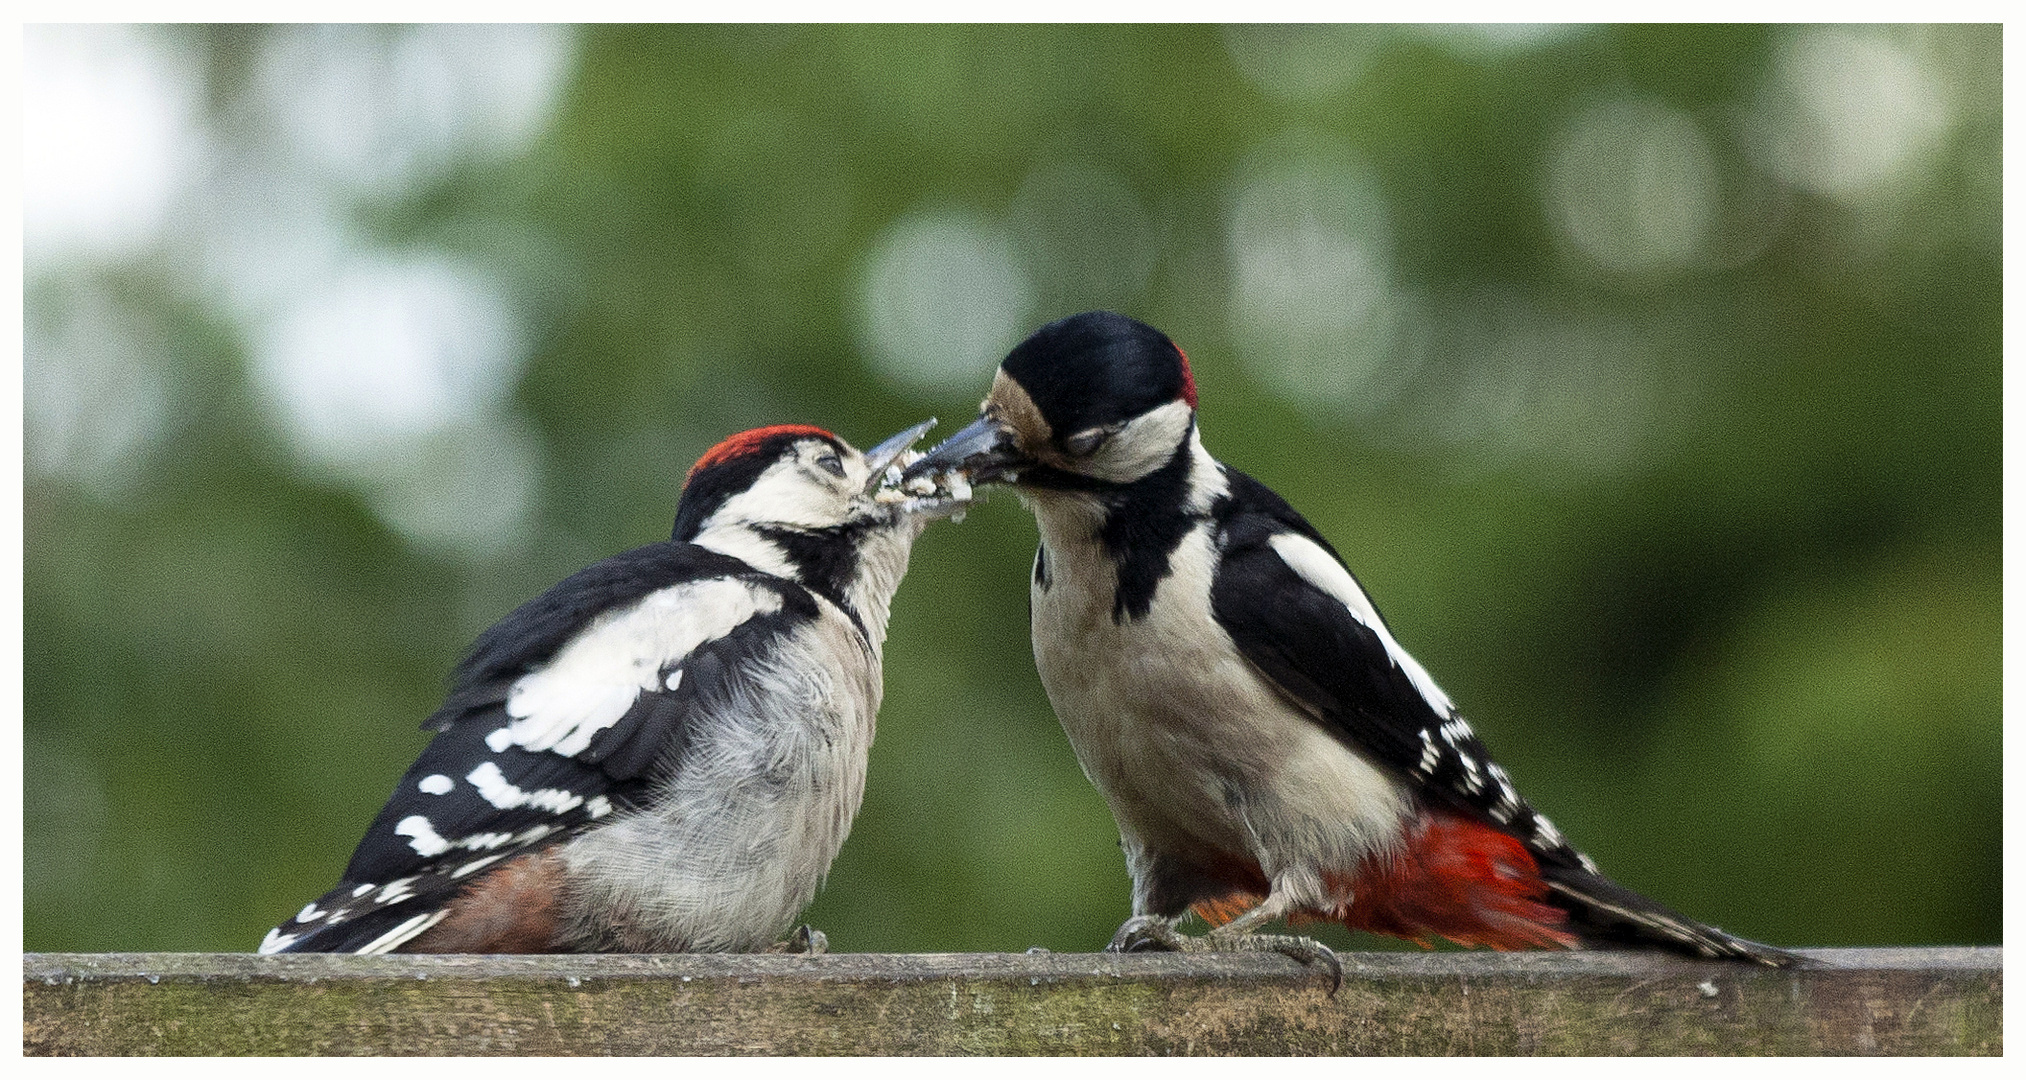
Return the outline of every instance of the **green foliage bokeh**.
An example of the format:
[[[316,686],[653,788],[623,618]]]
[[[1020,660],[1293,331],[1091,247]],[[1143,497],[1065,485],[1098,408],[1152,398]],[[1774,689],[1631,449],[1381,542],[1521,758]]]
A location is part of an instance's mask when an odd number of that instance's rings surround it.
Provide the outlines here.
[[[451,251],[500,281],[530,341],[507,403],[538,448],[539,495],[525,536],[477,556],[417,543],[382,521],[356,487],[302,463],[248,377],[249,336],[167,256],[29,273],[28,318],[57,318],[81,282],[145,320],[169,389],[170,420],[128,478],[107,490],[31,467],[25,487],[25,941],[30,950],[241,950],[330,884],[423,736],[448,670],[477,630],[580,565],[665,535],[686,465],[725,434],[763,422],[816,422],[862,445],[933,413],[963,423],[991,374],[914,382],[878,360],[863,312],[870,254],[897,219],[924,208],[1006,228],[1027,276],[1022,328],[1089,307],[1117,307],[1163,328],[1190,352],[1212,452],[1274,486],[1317,523],[1535,803],[1618,879],[1727,929],[1787,945],[1980,943],[2000,940],[2000,273],[1996,28],[1892,29],[1950,91],[1950,125],[1887,196],[1814,191],[1754,161],[1754,119],[1797,32],[1781,27],[1604,27],[1473,54],[1419,32],[1372,30],[1329,55],[1355,75],[1262,82],[1238,61],[1308,46],[1207,27],[737,27],[590,28],[579,32],[555,114],[520,152],[448,167],[419,190],[356,199],[356,222],[390,248]],[[866,805],[809,918],[847,951],[1092,950],[1128,915],[1127,881],[1105,806],[1079,773],[1033,672],[1025,626],[1032,520],[1003,494],[925,535],[896,604]],[[1376,352],[1412,378],[1391,397],[1318,408],[1274,380],[1273,334],[1233,317],[1235,216],[1255,157],[1280,138],[1353,163],[1386,211],[1387,275],[1427,324]],[[1722,200],[1699,257],[1602,270],[1547,208],[1550,165],[1571,116],[1619,99],[1702,126]],[[1145,255],[1126,272],[1104,274],[1103,217],[1029,227],[1033,177],[1062,162],[1100,173],[1143,207]],[[245,67],[273,30],[164,31],[197,64],[222,129],[251,90]],[[1623,354],[1647,357],[1635,448],[1590,467],[1568,446],[1610,445],[1631,423],[1582,394],[1625,374]],[[1557,378],[1485,380],[1531,357]],[[1500,353],[1515,333],[1546,344]]]

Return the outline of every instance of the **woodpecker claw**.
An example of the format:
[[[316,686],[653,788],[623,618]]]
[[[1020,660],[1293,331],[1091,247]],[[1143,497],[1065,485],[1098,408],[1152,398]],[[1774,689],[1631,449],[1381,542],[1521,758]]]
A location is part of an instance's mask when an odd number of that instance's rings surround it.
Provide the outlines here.
[[[1334,997],[1344,983],[1341,962],[1331,948],[1306,936],[1292,935],[1241,935],[1219,947],[1237,951],[1270,951],[1277,952],[1310,967],[1319,965],[1327,970],[1331,978],[1331,986],[1326,996]]]
[[[1172,921],[1153,915],[1139,915],[1131,918],[1122,924],[1106,948],[1107,952],[1124,953],[1144,951],[1190,951],[1190,938],[1176,930]]]
[[[1105,951],[1120,953],[1151,951],[1196,952],[1277,952],[1310,967],[1320,966],[1327,970],[1332,981],[1328,996],[1332,997],[1341,989],[1343,978],[1341,962],[1329,947],[1306,936],[1240,933],[1224,934],[1216,930],[1197,938],[1177,931],[1173,922],[1158,916],[1142,915],[1128,919],[1119,929]]]
[[[790,934],[787,939],[773,944],[766,951],[771,953],[797,955],[809,957],[827,954],[827,935],[807,924],[803,924]]]

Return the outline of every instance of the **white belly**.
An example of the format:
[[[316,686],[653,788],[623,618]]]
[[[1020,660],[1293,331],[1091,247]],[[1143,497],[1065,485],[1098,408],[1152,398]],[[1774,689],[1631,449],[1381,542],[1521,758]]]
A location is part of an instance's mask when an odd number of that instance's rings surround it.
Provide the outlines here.
[[[1409,804],[1403,788],[1289,703],[1234,647],[1209,610],[1209,587],[1214,558],[1207,522],[1183,538],[1146,618],[1115,624],[1111,616],[1115,576],[1099,545],[1052,536],[1043,522],[1052,576],[1049,589],[1033,586],[1032,627],[1038,672],[1086,775],[1106,797],[1129,849],[1250,858],[1269,880],[1301,886],[1326,869],[1350,870],[1365,853],[1394,842]]]
[[[844,664],[848,651],[862,648],[840,618],[828,618],[801,648],[787,649],[752,682],[768,703],[740,702],[695,716],[691,744],[676,775],[658,783],[649,807],[568,843],[574,928],[626,951],[752,951],[773,942],[810,901],[843,843],[860,804],[881,685],[877,656],[868,669]]]

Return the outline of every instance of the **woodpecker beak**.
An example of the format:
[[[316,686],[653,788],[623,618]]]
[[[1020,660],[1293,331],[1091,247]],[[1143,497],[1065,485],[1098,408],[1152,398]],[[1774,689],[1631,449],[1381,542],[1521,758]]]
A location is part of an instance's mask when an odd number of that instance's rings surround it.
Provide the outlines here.
[[[878,487],[888,468],[905,453],[928,431],[938,423],[937,419],[932,418],[887,438],[863,454],[871,475],[867,487],[869,491]]]
[[[1010,482],[1010,476],[1033,461],[1016,448],[1010,434],[991,416],[981,416],[908,467],[902,476],[904,480],[937,473],[957,472],[966,475],[971,483]]]

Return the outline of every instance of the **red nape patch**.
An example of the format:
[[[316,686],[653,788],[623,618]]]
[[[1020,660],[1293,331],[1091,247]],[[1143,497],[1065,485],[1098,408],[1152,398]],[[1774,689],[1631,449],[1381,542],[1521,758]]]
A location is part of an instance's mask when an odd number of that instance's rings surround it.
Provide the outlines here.
[[[1181,361],[1182,366],[1183,384],[1180,396],[1192,409],[1196,409],[1198,404],[1197,392],[1190,363],[1185,352],[1176,344],[1174,347]]]
[[[1352,928],[1409,939],[1429,948],[1431,934],[1468,946],[1486,946],[1500,950],[1577,947],[1577,937],[1562,929],[1567,913],[1543,902],[1549,892],[1534,858],[1519,841],[1480,822],[1432,811],[1409,827],[1403,848],[1365,858],[1349,881],[1326,873],[1325,882],[1333,892],[1345,888],[1354,898],[1348,913],[1340,909],[1327,916]]]
[[[766,441],[780,436],[799,437],[814,437],[835,440],[835,435],[815,426],[787,424],[756,428],[730,436],[703,454],[686,474],[686,481],[701,471],[755,451]]]

